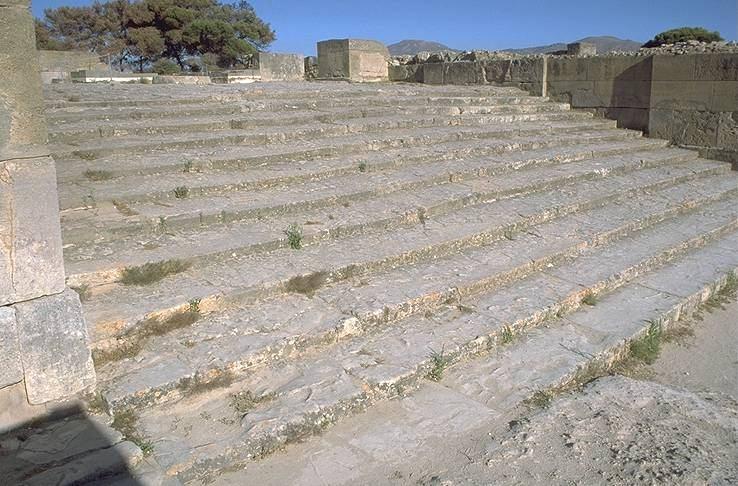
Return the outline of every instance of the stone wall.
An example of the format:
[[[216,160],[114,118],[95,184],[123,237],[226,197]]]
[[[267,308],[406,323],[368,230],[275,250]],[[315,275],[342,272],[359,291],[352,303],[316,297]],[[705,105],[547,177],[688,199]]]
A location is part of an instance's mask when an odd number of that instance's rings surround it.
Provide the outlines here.
[[[46,147],[46,131],[39,64],[35,44],[34,26],[27,0],[0,0],[0,92],[0,410],[0,431],[10,427],[38,412],[30,406],[63,399],[94,386],[95,378],[85,323],[77,294],[65,286],[55,166]]]
[[[679,56],[654,56],[650,103],[650,113],[648,131],[651,136],[671,140],[682,145],[703,148],[705,156],[727,160],[738,164],[738,54],[694,54]]]
[[[430,84],[485,84],[518,86],[536,95],[546,95],[555,100],[570,103],[573,108],[586,109],[617,121],[620,127],[641,130],[653,137],[666,139],[680,145],[700,148],[705,156],[738,163],[738,53],[702,53],[683,55],[591,56],[587,57],[555,56],[411,64],[390,67],[390,79],[394,81],[419,82]]]
[[[259,70],[262,81],[296,81],[305,79],[305,73],[304,56],[300,54],[282,54],[261,52],[259,55]]]
[[[108,67],[105,63],[101,62],[99,56],[93,53],[78,51],[65,51],[39,50],[38,53],[42,81],[44,84],[51,83],[54,79],[63,80],[68,80],[72,72],[82,70],[107,71]]]

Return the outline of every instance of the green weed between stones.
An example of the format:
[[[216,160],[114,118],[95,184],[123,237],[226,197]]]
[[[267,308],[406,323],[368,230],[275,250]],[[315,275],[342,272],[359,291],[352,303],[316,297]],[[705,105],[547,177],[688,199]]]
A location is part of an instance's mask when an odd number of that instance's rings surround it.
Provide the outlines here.
[[[134,410],[130,409],[125,409],[115,414],[114,419],[111,426],[122,434],[124,439],[134,443],[139,447],[145,456],[149,455],[153,452],[154,448],[153,444],[149,441],[144,439],[136,429],[136,425],[138,418]]]
[[[119,282],[125,285],[147,285],[159,281],[168,276],[186,271],[192,264],[176,259],[174,259],[164,261],[147,263],[143,265],[134,267],[126,267],[123,271]]]
[[[303,233],[301,227],[297,224],[292,223],[284,232],[287,237],[288,243],[291,249],[301,249],[302,247]]]
[[[231,395],[231,406],[239,415],[244,416],[259,404],[273,400],[276,396],[274,392],[257,396],[249,390],[241,392]]]
[[[84,177],[91,181],[99,182],[100,181],[106,181],[112,179],[114,176],[113,172],[105,170],[97,170],[89,169],[84,172]]]
[[[431,361],[431,368],[427,374],[428,379],[432,380],[437,382],[441,380],[444,372],[450,363],[449,357],[444,354],[444,349],[442,348],[440,352],[436,351],[432,349],[429,357]]]
[[[188,187],[186,186],[179,186],[174,189],[174,194],[177,199],[184,199],[188,197],[190,192]]]
[[[651,365],[659,357],[662,332],[662,327],[660,321],[648,321],[649,326],[645,334],[638,339],[631,342],[630,347],[630,353],[632,357]]]
[[[598,300],[596,295],[592,292],[591,291],[586,293],[584,297],[582,299],[582,303],[589,306],[594,306],[596,305]]]
[[[512,329],[509,325],[505,325],[503,329],[501,334],[500,341],[502,345],[506,345],[512,342],[514,338],[514,333]]]
[[[523,402],[529,405],[540,408],[545,408],[549,406],[553,398],[553,394],[551,392],[543,390],[538,390],[529,398]]]

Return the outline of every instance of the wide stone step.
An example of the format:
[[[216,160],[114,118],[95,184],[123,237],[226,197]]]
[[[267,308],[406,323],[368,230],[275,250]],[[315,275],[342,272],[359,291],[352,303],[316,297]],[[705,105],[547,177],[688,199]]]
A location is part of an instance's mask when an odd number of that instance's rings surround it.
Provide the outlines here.
[[[97,208],[106,201],[127,204],[151,202],[175,203],[180,195],[174,189],[186,187],[186,198],[190,200],[218,196],[232,196],[240,191],[253,192],[314,183],[364,174],[367,183],[371,183],[371,174],[384,174],[400,170],[421,170],[428,174],[439,173],[450,179],[462,180],[471,170],[478,170],[480,176],[484,171],[479,166],[491,157],[507,156],[511,159],[509,167],[488,170],[487,176],[500,175],[508,171],[526,167],[525,159],[543,167],[547,161],[563,161],[590,158],[663,148],[664,142],[627,137],[619,132],[616,137],[610,133],[585,139],[579,136],[552,137],[549,141],[537,137],[480,144],[453,142],[445,146],[440,144],[415,150],[399,149],[362,153],[358,156],[344,156],[312,162],[308,166],[292,162],[271,164],[247,170],[221,171],[176,172],[171,174],[136,176],[99,182],[84,180],[71,185],[63,183],[60,188],[60,210],[85,208],[91,200]]]
[[[515,112],[569,105],[549,102],[547,98],[535,97],[453,97],[449,98],[404,96],[395,96],[379,99],[375,98],[355,99],[316,99],[312,97],[274,101],[240,101],[223,103],[215,102],[190,105],[177,105],[158,107],[108,108],[93,109],[83,108],[48,111],[48,119],[51,129],[73,128],[91,121],[102,121],[129,124],[162,122],[165,118],[183,122],[192,118],[213,117],[228,115],[275,118],[279,116],[288,117],[304,112],[314,114],[321,112],[328,114],[363,110],[368,112],[386,110],[385,113],[391,113],[395,108],[406,109],[416,106],[421,112],[432,113],[448,113],[450,109],[453,114],[466,113],[505,112],[507,110]]]
[[[515,165],[502,158],[498,160],[476,159],[457,162],[450,171],[446,163],[439,164],[433,169],[401,168],[395,171],[360,173],[292,186],[256,191],[235,191],[231,194],[210,196],[206,198],[180,198],[168,202],[148,201],[131,203],[121,212],[121,206],[104,208],[99,211],[74,211],[63,215],[62,222],[67,243],[145,233],[153,234],[179,228],[231,222],[239,220],[290,216],[308,211],[350,206],[364,200],[388,196],[400,192],[415,191],[438,185],[446,185],[467,196],[470,189],[485,193],[490,197],[499,197],[519,191],[541,189],[553,183],[540,174],[560,182],[577,179],[582,180],[601,177],[612,171],[631,170],[645,165],[652,166],[694,158],[694,152],[675,150],[653,150],[646,147],[642,150],[604,158],[600,165],[587,162],[587,157],[575,157],[573,162],[565,163],[561,169],[545,167],[556,160],[543,161],[537,169],[535,159],[527,168],[541,172],[514,171]],[[498,181],[492,179],[499,173],[510,173],[517,176]],[[522,185],[520,177],[530,178]]]
[[[149,350],[100,371],[102,380],[121,380],[141,387],[135,394],[134,403],[143,404],[153,396],[160,400],[178,386],[198,374],[206,376],[224,371],[241,375],[253,371],[255,366],[293,355],[305,354],[312,347],[359,335],[409,316],[432,313],[450,303],[460,305],[480,294],[541,271],[565,279],[591,262],[586,255],[577,259],[587,248],[608,244],[658,224],[669,229],[668,222],[701,206],[718,211],[735,204],[738,188],[733,187],[702,196],[689,198],[688,192],[692,187],[685,185],[656,193],[633,202],[620,201],[526,229],[478,248],[464,249],[448,257],[418,262],[396,269],[368,275],[358,272],[345,281],[312,289],[309,296],[289,296],[267,301],[257,306],[210,317],[151,342]],[[112,392],[107,396],[114,402],[131,403]],[[610,272],[608,265],[600,265],[598,272]],[[622,261],[635,256],[635,252],[615,260]],[[556,266],[565,264],[562,276]],[[113,377],[105,374],[111,368],[115,369]],[[208,356],[208,365],[204,365],[202,356]],[[175,351],[163,354],[162,349]],[[641,250],[653,250],[644,246]]]
[[[100,126],[99,122],[89,121],[50,127],[49,138],[50,143],[70,143],[102,138],[109,139],[131,136],[194,133],[209,131],[240,129],[254,129],[273,126],[285,127],[293,125],[316,124],[333,124],[354,119],[374,119],[396,115],[412,116],[423,115],[446,116],[473,115],[516,115],[566,112],[570,105],[549,103],[538,105],[503,105],[495,107],[476,106],[462,107],[450,106],[446,107],[400,106],[394,105],[381,108],[356,108],[338,111],[316,110],[291,112],[287,114],[276,113],[202,117],[191,117],[168,124],[163,124],[160,120],[150,121],[113,122]]]
[[[514,125],[520,123],[542,121],[574,121],[592,118],[592,114],[580,112],[560,112],[554,113],[491,115],[423,116],[388,116],[375,119],[357,120],[334,124],[321,124],[295,125],[286,131],[283,127],[263,128],[260,133],[237,129],[220,130],[216,133],[200,132],[178,136],[169,135],[129,136],[117,138],[115,144],[102,140],[89,141],[81,145],[59,144],[50,146],[54,157],[66,158],[73,155],[85,159],[93,159],[100,156],[118,153],[129,153],[188,148],[218,146],[232,144],[249,145],[269,143],[284,143],[309,137],[332,137],[356,133],[367,133],[395,129],[448,127],[449,126],[480,126],[503,123]]]
[[[577,136],[584,140],[591,137],[611,136],[617,138],[637,138],[641,136],[640,132],[614,129],[614,122],[605,120],[593,120],[586,122],[526,123],[513,129],[498,126],[462,127],[446,127],[429,129],[401,129],[384,132],[351,134],[343,136],[309,140],[297,140],[288,144],[277,143],[254,146],[227,145],[223,147],[187,148],[128,155],[112,154],[91,160],[54,156],[61,170],[58,174],[60,184],[89,182],[100,174],[112,179],[124,176],[181,173],[195,174],[205,172],[229,171],[262,168],[276,164],[292,163],[296,166],[313,165],[329,159],[359,157],[376,152],[398,151],[411,160],[414,151],[424,150],[433,152],[437,145],[443,154],[443,147],[456,145],[458,154],[464,154],[463,148],[468,146],[470,152],[488,153],[488,146],[494,141],[526,142],[528,146],[537,139],[538,144],[555,143],[557,138]],[[507,151],[517,149],[516,145],[511,145]]]
[[[307,83],[300,85],[292,83],[280,85],[271,82],[268,88],[236,86],[222,86],[212,85],[205,88],[198,86],[149,86],[142,90],[140,86],[111,85],[103,86],[84,86],[79,89],[73,85],[70,89],[50,90],[46,93],[46,109],[82,109],[129,107],[140,107],[207,104],[215,102],[223,103],[245,101],[294,100],[307,99],[318,100],[326,98],[356,100],[402,96],[410,96],[418,98],[428,97],[469,99],[516,97],[534,98],[523,90],[513,87],[476,86],[447,88],[424,85],[413,85],[337,86],[332,83]],[[203,96],[202,92],[207,92],[208,96]]]
[[[221,388],[209,388],[195,378],[183,385],[185,397],[178,402],[141,409],[138,425],[145,436],[154,439],[154,455],[168,471],[184,480],[202,478],[225,467],[236,466],[269,453],[292,441],[303,439],[347,416],[362,411],[375,402],[408,393],[428,376],[439,378],[438,359],[442,359],[443,367],[484,354],[536,326],[544,334],[543,323],[559,330],[560,319],[590,328],[585,342],[566,342],[555,331],[547,338],[560,346],[582,351],[579,358],[601,357],[613,349],[623,349],[622,339],[637,335],[648,326],[641,319],[670,319],[686,304],[694,306],[696,300],[642,286],[643,279],[668,282],[668,275],[677,275],[676,268],[696,270],[688,256],[701,251],[712,252],[713,258],[698,258],[711,271],[697,270],[715,278],[719,267],[738,266],[738,214],[731,203],[719,202],[678,221],[670,221],[609,244],[585,247],[581,256],[591,255],[608,268],[606,278],[573,272],[571,280],[538,273],[484,295],[452,305],[429,316],[412,316],[368,338],[352,339],[294,362],[264,368],[242,381],[221,380]],[[558,380],[533,380],[519,361],[514,363],[524,391],[567,383],[583,367],[584,361],[566,361],[567,368]],[[539,357],[535,334],[515,345],[528,347],[525,363],[537,356],[547,369],[558,368],[562,363]],[[499,382],[492,372],[475,376],[493,386]],[[702,296],[703,285],[694,289],[698,281],[688,285],[693,295]],[[525,397],[492,392],[495,397],[511,400]],[[589,295],[598,297],[597,303],[586,299]],[[429,350],[437,351],[434,359]]]
[[[675,189],[676,194],[702,189],[702,185],[697,179],[707,175],[707,171],[696,171],[686,168],[667,177],[653,169],[631,177],[611,177],[606,184],[594,182],[590,192],[578,193],[582,189],[560,185],[560,196],[544,193],[503,201],[486,203],[444,216],[433,217],[421,227],[411,227],[395,234],[376,233],[347,240],[337,240],[296,252],[292,250],[281,250],[266,254],[193,265],[191,270],[148,287],[146,295],[142,296],[134,289],[117,286],[110,287],[86,304],[87,321],[94,325],[91,331],[98,356],[118,354],[150,335],[147,327],[180,315],[188,310],[191,299],[200,299],[200,312],[222,311],[289,293],[309,294],[327,283],[346,281],[355,284],[355,278],[363,278],[405,265],[429,262],[495,242],[515,232],[527,231],[532,227],[618,200],[632,198],[643,192],[693,180],[695,185],[683,185]],[[719,197],[728,196],[735,187],[728,184],[728,189],[717,189]],[[270,275],[264,276],[264,269],[269,269]],[[383,246],[380,241],[392,243]]]

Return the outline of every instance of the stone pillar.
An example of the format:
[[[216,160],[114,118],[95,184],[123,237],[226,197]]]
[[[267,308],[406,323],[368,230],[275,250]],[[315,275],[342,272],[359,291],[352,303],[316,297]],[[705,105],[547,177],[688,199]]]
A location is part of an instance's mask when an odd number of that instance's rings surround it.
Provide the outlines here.
[[[382,43],[371,40],[347,39],[334,39],[318,42],[317,46],[318,56],[318,79],[335,79],[359,82],[367,82],[388,81],[388,71],[389,53],[387,49]]]
[[[46,146],[46,129],[38,57],[35,47],[34,23],[29,8],[29,0],[0,0],[0,139],[0,408],[8,402],[2,396],[8,389],[23,386],[27,402],[34,405],[63,399],[93,386],[95,379],[86,326],[78,296],[65,285],[55,166]],[[0,430],[8,424],[0,423]]]

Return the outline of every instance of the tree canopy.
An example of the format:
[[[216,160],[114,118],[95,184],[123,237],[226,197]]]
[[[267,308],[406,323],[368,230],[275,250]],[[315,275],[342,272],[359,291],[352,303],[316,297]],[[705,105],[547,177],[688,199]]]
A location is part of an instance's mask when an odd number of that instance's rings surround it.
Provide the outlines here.
[[[36,21],[37,44],[40,49],[69,50],[84,50],[110,56],[122,67],[127,64],[143,69],[162,59],[173,60],[183,69],[193,57],[211,60],[221,67],[231,67],[244,63],[247,56],[267,47],[275,38],[275,34],[269,25],[257,16],[252,6],[244,0],[234,4],[224,4],[217,0],[113,0],[103,3],[96,0],[91,6],[63,7],[45,10],[43,19]]]
[[[717,31],[712,32],[702,27],[682,27],[665,31],[656,35],[653,39],[647,42],[643,47],[657,47],[666,44],[672,44],[691,40],[695,40],[703,42],[711,42],[722,41],[723,39]]]

